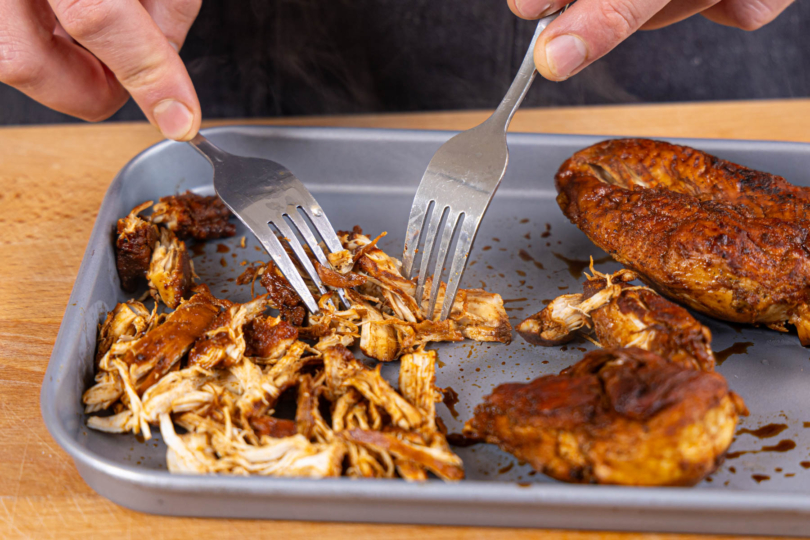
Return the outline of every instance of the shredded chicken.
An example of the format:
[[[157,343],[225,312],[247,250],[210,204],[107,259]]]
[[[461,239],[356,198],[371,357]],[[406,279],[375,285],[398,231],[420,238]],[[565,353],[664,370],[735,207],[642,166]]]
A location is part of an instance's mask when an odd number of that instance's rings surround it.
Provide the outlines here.
[[[174,234],[168,229],[160,229],[160,239],[155,246],[147,274],[150,290],[155,299],[160,298],[166,306],[173,309],[180,305],[181,301],[188,293],[192,284],[192,271],[191,262],[184,243],[176,238]]]
[[[153,250],[158,238],[158,233],[156,227],[138,215],[153,205],[152,201],[147,201],[133,208],[129,215],[118,220],[117,226],[116,253],[116,264],[122,288],[128,292],[134,292],[145,276],[149,268]]]
[[[416,284],[400,275],[400,263],[375,246],[382,235],[372,240],[357,229],[340,235],[345,250],[329,254],[330,268],[312,260],[329,292],[318,299],[319,312],[308,314],[296,292],[273,263],[249,265],[237,282],[243,284],[259,282],[268,292],[240,305],[213,297],[205,285],[191,286],[192,272],[182,237],[205,238],[229,231],[224,226],[226,216],[204,198],[189,194],[161,199],[148,224],[158,235],[146,274],[157,305],[152,312],[136,301],[116,305],[99,329],[96,382],[83,395],[90,428],[111,433],[137,433],[147,440],[158,425],[167,449],[168,470],[178,473],[325,477],[338,476],[427,480],[429,472],[448,481],[464,478],[462,460],[451,451],[434,405],[442,399],[442,391],[435,387],[436,352],[423,350],[429,342],[470,340],[510,342],[511,330],[501,297],[478,289],[460,290],[449,319],[440,322],[426,315],[426,299],[415,299]],[[366,357],[383,363],[401,359],[398,390],[383,378],[379,363],[372,369],[352,353],[350,347],[357,347]],[[276,416],[276,407],[289,396],[288,390],[297,393],[295,419]],[[351,305],[344,310],[333,289],[344,289]],[[142,206],[125,219],[137,226]],[[158,313],[158,299],[173,312]],[[278,317],[266,312],[276,308]]]
[[[686,310],[678,306],[646,287],[634,286],[627,283],[637,278],[635,273],[624,268],[611,275],[602,274],[591,267],[592,275],[587,277],[583,293],[560,296],[540,312],[524,320],[517,328],[519,334],[532,344],[549,346],[563,343],[570,340],[578,329],[585,327],[593,329],[600,345],[604,347],[636,347],[656,353],[670,360],[698,369],[709,371],[714,369],[715,361],[711,346],[711,333]]]
[[[231,213],[222,201],[216,196],[202,196],[188,191],[185,193],[161,198],[159,203],[155,205],[151,219],[153,223],[164,225],[181,239],[192,238],[198,240],[206,240],[234,236],[236,230],[234,225],[228,222]]]

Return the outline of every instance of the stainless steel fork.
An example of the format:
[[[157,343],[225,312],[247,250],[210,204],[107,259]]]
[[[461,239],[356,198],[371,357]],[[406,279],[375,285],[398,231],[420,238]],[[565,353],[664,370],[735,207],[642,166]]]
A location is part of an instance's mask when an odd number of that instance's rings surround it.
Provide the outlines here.
[[[320,206],[301,181],[282,165],[271,160],[238,156],[226,152],[216,146],[203,136],[199,134],[189,143],[210,162],[214,170],[214,186],[217,194],[230,209],[251,231],[259,240],[272,259],[296,291],[311,313],[318,312],[318,306],[308,287],[271,226],[275,228],[291,248],[299,262],[319,291],[324,294],[326,290],[306,252],[294,233],[291,223],[307,243],[312,253],[320,264],[331,267],[326,256],[303,216],[307,216],[330,252],[337,252],[343,248],[332,226]],[[345,307],[350,306],[342,289],[338,293]]]
[[[530,45],[517,74],[505,96],[496,110],[485,122],[476,127],[455,136],[442,145],[432,158],[424,174],[415,196],[408,223],[403,254],[403,270],[407,278],[411,278],[419,241],[429,211],[432,207],[423,246],[415,298],[421,300],[427,278],[433,277],[426,316],[433,319],[444,266],[453,237],[458,229],[456,247],[449,273],[444,300],[439,319],[444,320],[449,314],[461,280],[477,230],[494,194],[504,175],[508,162],[506,131],[513,115],[521,103],[536,75],[533,53],[539,35],[561,12],[539,20]],[[444,226],[434,264],[434,270],[430,272],[430,265],[441,222]]]

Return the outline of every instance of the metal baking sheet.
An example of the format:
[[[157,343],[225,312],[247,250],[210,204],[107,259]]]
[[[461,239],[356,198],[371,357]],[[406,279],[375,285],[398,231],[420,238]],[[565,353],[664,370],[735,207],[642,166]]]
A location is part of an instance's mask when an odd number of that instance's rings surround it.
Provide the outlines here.
[[[120,288],[114,264],[113,233],[116,220],[140,202],[188,189],[211,193],[212,169],[189,145],[164,141],[137,156],[116,176],[102,204],[52,354],[41,392],[42,415],[52,436],[70,454],[83,478],[97,492],[121,505],[144,512],[173,515],[315,520],[719,533],[810,535],[810,350],[801,347],[796,335],[731,325],[698,316],[712,331],[714,351],[734,352],[718,367],[752,410],[741,426],[750,430],[774,424],[778,434],[767,439],[740,432],[730,450],[739,454],[696,488],[641,488],[559,484],[491,445],[457,449],[465,464],[468,479],[458,483],[336,479],[322,480],[169,475],[165,468],[165,448],[159,437],[142,444],[132,436],[103,434],[87,429],[79,398],[92,380],[96,327],[115,303],[128,298]],[[543,300],[579,289],[587,257],[594,256],[602,272],[619,268],[563,217],[555,202],[553,176],[560,163],[574,152],[605,137],[509,134],[510,162],[508,171],[482,226],[462,286],[482,286],[505,297],[513,324],[543,307]],[[338,230],[359,224],[370,234],[388,231],[380,246],[392,255],[400,252],[412,195],[432,154],[453,133],[441,132],[320,128],[224,127],[205,131],[215,143],[237,154],[272,158],[286,165],[310,187]],[[458,432],[476,404],[496,385],[559,372],[593,347],[587,340],[553,348],[531,347],[517,336],[511,345],[473,343],[439,344],[438,386],[454,388],[460,397],[456,417],[442,404],[437,409],[451,432]],[[705,140],[674,140],[754,168],[780,174],[799,185],[810,185],[810,144]],[[237,247],[244,228],[234,238],[195,247],[194,266],[214,292],[235,300],[247,299],[250,291],[233,283],[242,262],[266,258],[249,234],[246,248]],[[386,377],[396,377],[397,363],[384,366]]]

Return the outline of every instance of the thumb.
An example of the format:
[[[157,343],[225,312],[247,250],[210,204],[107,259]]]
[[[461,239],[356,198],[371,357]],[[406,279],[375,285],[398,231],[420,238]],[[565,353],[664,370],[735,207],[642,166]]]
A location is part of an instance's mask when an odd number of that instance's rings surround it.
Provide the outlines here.
[[[168,138],[178,140],[189,140],[197,134],[201,120],[201,111],[197,96],[187,71],[178,54],[138,0],[48,0],[66,32],[104,63],[138,104],[149,120]]]

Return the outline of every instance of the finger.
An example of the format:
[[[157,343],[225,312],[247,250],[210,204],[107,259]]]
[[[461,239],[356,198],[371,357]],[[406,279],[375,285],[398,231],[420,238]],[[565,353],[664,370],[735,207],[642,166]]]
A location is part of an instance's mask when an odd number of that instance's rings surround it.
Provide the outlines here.
[[[751,31],[758,29],[772,21],[794,1],[792,0],[724,0],[701,13],[707,18],[717,23]]]
[[[561,81],[577,73],[612,49],[636,30],[667,4],[668,0],[579,0],[563,13],[542,32],[535,47],[534,57],[537,68],[541,75],[550,80]]]
[[[0,81],[16,88],[37,101],[55,110],[90,121],[97,121],[107,118],[120,108],[128,99],[129,95],[110,72],[89,52],[67,39],[54,33],[57,29],[57,22],[46,0],[5,0],[0,7]]]
[[[142,0],[141,3],[173,47],[179,51],[185,40],[188,32],[199,12],[203,0]]]
[[[531,20],[541,18],[549,15],[563,8],[568,2],[565,0],[507,0],[507,4],[512,12],[519,17]]]
[[[138,0],[49,0],[59,21],[68,33],[106,65],[129,92],[151,122],[156,125],[167,138],[178,140],[190,140],[198,131],[201,117],[200,106],[188,73],[178,54]]]
[[[699,13],[718,3],[721,0],[678,0],[670,2],[666,5],[640,28],[646,30],[652,30],[657,29],[679,22]]]

